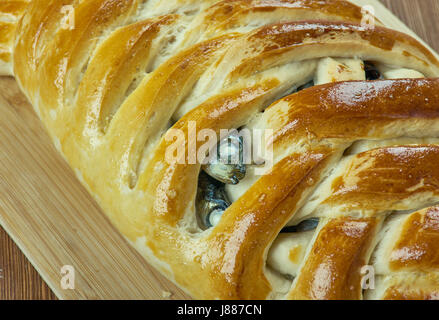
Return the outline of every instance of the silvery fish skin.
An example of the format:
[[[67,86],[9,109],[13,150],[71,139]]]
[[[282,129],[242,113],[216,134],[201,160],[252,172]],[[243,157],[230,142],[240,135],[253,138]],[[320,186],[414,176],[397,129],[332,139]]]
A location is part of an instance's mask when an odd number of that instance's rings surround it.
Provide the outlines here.
[[[232,135],[217,144],[217,156],[215,159],[211,160],[209,164],[203,166],[203,170],[211,177],[226,184],[231,184],[235,185],[245,178],[247,169],[243,159],[243,142],[242,137]]]
[[[380,72],[376,66],[371,62],[365,62],[364,64],[366,76],[366,80],[371,81],[376,80],[380,80],[384,79],[384,77]]]
[[[288,233],[305,232],[314,230],[317,228],[320,221],[318,218],[310,218],[312,219],[305,220],[295,226],[286,227],[282,229],[281,233]]]
[[[214,179],[202,171],[199,178],[198,189],[196,203],[196,207],[198,219],[201,225],[204,230],[211,228],[217,225],[224,211],[231,205],[231,201],[229,200],[225,191],[225,185],[222,183]]]

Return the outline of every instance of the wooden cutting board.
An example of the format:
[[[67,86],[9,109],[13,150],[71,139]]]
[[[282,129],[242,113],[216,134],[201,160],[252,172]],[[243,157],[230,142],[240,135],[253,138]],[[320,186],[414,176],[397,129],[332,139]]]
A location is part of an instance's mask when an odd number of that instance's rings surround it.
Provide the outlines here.
[[[72,171],[52,145],[42,125],[12,78],[0,78],[0,224],[9,234],[57,296],[62,299],[161,299],[167,297],[170,292],[173,299],[185,299],[190,298],[147,264],[139,254],[127,244],[123,237],[114,229],[95,202],[78,181]],[[374,6],[376,16],[388,26],[401,31],[413,34],[407,27],[376,0],[353,0],[360,5],[370,4]],[[61,268],[66,265],[73,266],[75,270],[75,290],[65,290],[61,288]]]

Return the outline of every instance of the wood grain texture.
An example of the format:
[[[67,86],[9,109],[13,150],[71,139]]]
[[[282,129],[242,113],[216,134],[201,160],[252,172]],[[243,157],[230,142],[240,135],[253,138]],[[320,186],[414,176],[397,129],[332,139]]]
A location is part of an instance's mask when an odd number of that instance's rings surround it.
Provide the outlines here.
[[[51,286],[53,294],[23,254],[2,229],[0,233],[0,299],[56,299],[55,294],[62,299],[91,298],[138,298],[161,299],[164,292],[173,292],[173,298],[188,298],[185,294],[147,265],[142,259],[111,226],[94,201],[77,181],[73,173],[52,146],[41,124],[11,78],[0,78],[0,172],[0,223],[13,237],[16,243],[30,259]],[[384,4],[399,16],[406,24],[435,49],[439,49],[439,0],[381,0]],[[62,290],[59,285],[61,265],[71,264],[77,269],[76,290]],[[396,20],[391,19],[393,23],[404,29]],[[59,219],[53,221],[53,214]]]
[[[42,280],[38,273],[24,256],[12,240],[2,228],[0,228],[0,248],[1,252],[0,257],[0,269],[2,270],[0,273],[0,299],[6,299],[25,300],[29,299],[48,300],[56,299],[56,296]]]
[[[185,298],[184,293],[145,263],[143,259],[112,226],[93,199],[77,180],[73,172],[55,149],[37,117],[18,89],[15,80],[3,77],[0,81],[0,151],[0,195],[0,223],[9,234],[47,282],[56,295],[64,299],[143,299],[160,298],[165,291],[174,293],[174,298]],[[75,290],[62,290],[61,285],[61,268],[66,265],[73,266],[75,270]]]

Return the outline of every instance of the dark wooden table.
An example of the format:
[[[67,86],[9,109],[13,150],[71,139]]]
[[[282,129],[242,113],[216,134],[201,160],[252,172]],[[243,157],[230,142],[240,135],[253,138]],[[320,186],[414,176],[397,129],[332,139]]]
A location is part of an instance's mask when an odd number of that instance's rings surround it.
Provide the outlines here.
[[[44,300],[57,299],[41,278],[16,245],[12,241],[0,226],[0,300],[21,299],[40,299]],[[430,44],[435,50],[439,51],[439,0],[383,0],[381,1],[398,16],[413,30]]]

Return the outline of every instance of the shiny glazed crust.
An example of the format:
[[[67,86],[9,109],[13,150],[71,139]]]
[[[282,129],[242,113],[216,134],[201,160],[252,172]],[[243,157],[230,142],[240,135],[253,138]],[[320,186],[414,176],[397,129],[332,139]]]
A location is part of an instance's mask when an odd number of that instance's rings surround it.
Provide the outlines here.
[[[409,36],[377,25],[374,29],[361,27],[362,10],[346,1],[278,0],[166,0],[45,0],[21,1],[3,0],[0,6],[0,72],[13,74],[47,128],[57,147],[121,233],[158,269],[195,298],[210,299],[402,299],[437,298],[439,294],[439,209],[434,206],[439,196],[439,147],[434,139],[439,137],[439,78],[439,62],[431,52]],[[190,124],[195,122],[197,131],[207,128],[217,131],[236,128],[271,129],[273,133],[269,141],[274,151],[274,167],[254,182],[225,213],[216,228],[202,231],[196,222],[195,203],[200,165],[165,162],[166,152],[173,142],[169,135],[170,124],[188,134]],[[289,95],[290,89],[308,82],[315,72],[319,59],[328,57],[355,58],[415,70],[431,78],[339,82],[320,85]],[[320,223],[299,261],[299,271],[291,283],[269,270],[266,261],[269,249],[283,227],[292,221],[298,222],[308,217],[320,217]],[[373,264],[377,273],[376,291],[362,291],[362,267]],[[68,27],[65,7],[74,9],[74,28]],[[194,151],[185,143],[186,154]]]

